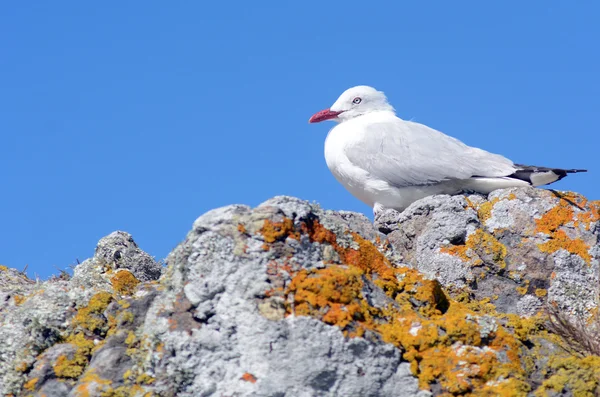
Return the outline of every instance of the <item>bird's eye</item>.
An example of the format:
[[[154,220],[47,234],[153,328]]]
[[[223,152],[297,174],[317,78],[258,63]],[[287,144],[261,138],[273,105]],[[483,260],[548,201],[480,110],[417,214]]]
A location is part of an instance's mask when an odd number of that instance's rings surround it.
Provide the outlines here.
[[[361,103],[362,99],[359,97],[355,97],[352,102],[353,104],[357,104]]]

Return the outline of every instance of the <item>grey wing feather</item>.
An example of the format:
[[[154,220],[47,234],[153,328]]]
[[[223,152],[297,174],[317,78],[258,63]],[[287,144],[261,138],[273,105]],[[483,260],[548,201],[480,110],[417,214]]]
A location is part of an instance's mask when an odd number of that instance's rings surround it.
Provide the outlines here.
[[[350,162],[359,167],[397,187],[433,184],[448,180],[467,179],[474,176],[487,177],[498,177],[507,176],[515,172],[516,168],[510,160],[502,156],[490,153],[480,149],[467,146],[458,140],[424,125],[399,119],[370,124],[362,139],[351,143],[344,150]]]

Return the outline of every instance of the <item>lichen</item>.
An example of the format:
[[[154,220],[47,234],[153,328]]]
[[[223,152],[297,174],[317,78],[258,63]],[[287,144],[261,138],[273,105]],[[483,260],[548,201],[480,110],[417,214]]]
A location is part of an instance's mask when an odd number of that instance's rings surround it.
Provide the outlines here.
[[[600,392],[600,357],[596,356],[580,357],[571,356],[565,357],[559,356],[550,358],[548,367],[553,370],[553,374],[549,376],[535,392],[535,396],[541,397],[548,395],[550,391],[558,393],[569,390],[573,396],[582,397],[592,397],[597,396]]]
[[[72,344],[76,349],[71,360],[65,355],[60,355],[53,364],[53,369],[56,376],[60,378],[66,378],[75,379],[81,376],[89,362],[89,358],[95,346],[94,341],[86,338],[82,333],[78,333],[67,338],[67,342]]]
[[[402,350],[404,359],[410,362],[413,373],[418,377],[421,388],[428,389],[432,383],[437,383],[445,393],[502,395],[509,390],[515,395],[523,395],[529,390],[520,361],[521,341],[500,324],[491,331],[483,333],[472,306],[447,298],[437,281],[424,279],[422,275],[413,269],[393,267],[372,243],[356,234],[352,235],[359,249],[345,248],[338,245],[336,235],[315,221],[301,226],[312,241],[331,245],[339,255],[341,264],[329,266],[323,269],[301,270],[294,275],[286,291],[287,314],[315,317],[326,323],[339,327],[347,337],[365,336],[366,331],[379,335],[383,341],[393,344]],[[390,301],[383,307],[373,307],[362,293],[367,280],[382,289]],[[488,254],[498,253],[497,260],[502,261],[506,251],[497,248],[484,236],[476,236],[473,241],[483,245]],[[485,310],[493,313],[493,306],[487,303]]]
[[[247,372],[243,374],[240,379],[251,383],[256,383],[257,379],[255,376],[250,373],[247,373]]]
[[[588,206],[587,211],[581,211],[576,214],[574,208],[574,203],[579,202],[583,209],[588,202],[580,196],[563,194],[557,205],[552,208],[538,219],[536,219],[536,232],[545,234],[549,236],[549,240],[538,245],[540,251],[551,254],[561,249],[565,250],[572,254],[579,255],[586,263],[591,264],[591,257],[589,253],[590,246],[579,238],[573,239],[569,237],[562,227],[570,225],[577,226],[582,226],[588,230],[591,223],[600,219],[598,202],[594,202]]]
[[[17,294],[16,293],[13,297],[15,304],[19,306],[20,305],[24,303],[27,299],[27,297]]]
[[[102,291],[96,294],[91,298],[87,306],[79,309],[72,322],[73,327],[89,331],[89,332],[103,336],[106,332],[106,320],[103,315],[103,313],[113,299],[113,297],[110,293]]]
[[[260,232],[263,236],[266,243],[273,243],[277,241],[284,241],[288,237],[299,239],[299,233],[295,231],[293,221],[288,218],[284,218],[282,222],[273,222],[267,219],[265,220]]]
[[[36,386],[39,381],[39,378],[35,377],[26,382],[23,386],[24,389],[28,391],[32,391],[35,390]]]
[[[499,200],[498,198],[494,198],[494,199],[485,202],[480,205],[477,209],[478,217],[481,223],[484,224],[491,218],[492,214],[492,210],[494,206]]]
[[[60,378],[75,379],[81,376],[88,364],[93,351],[99,348],[101,344],[96,344],[93,339],[97,337],[104,337],[109,330],[108,324],[108,320],[103,313],[114,299],[110,293],[106,292],[99,292],[90,298],[87,306],[80,308],[72,320],[73,333],[68,336],[65,341],[75,347],[75,351],[70,359],[65,355],[60,355],[53,364],[53,368],[56,376]]]
[[[552,233],[550,240],[537,245],[540,251],[551,254],[561,249],[565,250],[572,254],[580,256],[587,264],[591,264],[591,256],[589,253],[589,247],[581,238],[573,239],[569,238],[567,234],[562,230],[558,230]]]
[[[91,390],[91,386],[95,386],[100,388],[101,390],[109,388],[112,382],[110,380],[104,379],[97,375],[94,370],[90,370],[85,373],[79,381],[79,385],[75,389],[75,397],[91,397],[97,394]]]
[[[495,264],[498,268],[502,269],[506,268],[506,264],[505,259],[507,255],[507,248],[493,236],[482,229],[477,229],[469,235],[463,245],[454,245],[444,246],[440,248],[440,252],[449,254],[458,257],[463,261],[473,266],[479,266],[483,264],[485,259],[489,263]]]
[[[118,271],[111,279],[111,283],[114,291],[122,295],[132,295],[135,291],[137,287],[140,282],[130,271],[122,269]]]

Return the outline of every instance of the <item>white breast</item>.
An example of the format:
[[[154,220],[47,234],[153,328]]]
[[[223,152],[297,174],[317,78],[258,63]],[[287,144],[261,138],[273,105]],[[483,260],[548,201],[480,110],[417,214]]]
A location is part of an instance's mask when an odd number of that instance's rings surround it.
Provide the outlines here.
[[[356,197],[368,205],[372,207],[376,200],[370,192],[370,178],[368,172],[352,164],[348,159],[344,150],[347,145],[354,140],[360,138],[360,129],[354,128],[353,119],[352,120],[339,124],[329,131],[325,144],[324,152],[327,165],[334,176],[340,183]]]

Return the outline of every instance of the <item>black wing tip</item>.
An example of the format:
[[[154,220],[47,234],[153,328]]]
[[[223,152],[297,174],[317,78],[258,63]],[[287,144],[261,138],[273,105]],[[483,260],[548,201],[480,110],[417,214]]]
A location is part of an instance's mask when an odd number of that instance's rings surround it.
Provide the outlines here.
[[[555,180],[544,183],[540,183],[540,185],[544,185],[553,183],[560,180],[564,178],[569,174],[574,173],[578,173],[589,172],[585,169],[564,169],[532,166],[517,164],[514,165],[519,168],[516,172],[508,176],[508,177],[521,180],[529,183],[534,186],[539,186],[533,182],[532,176],[543,173],[552,173],[557,176]]]

